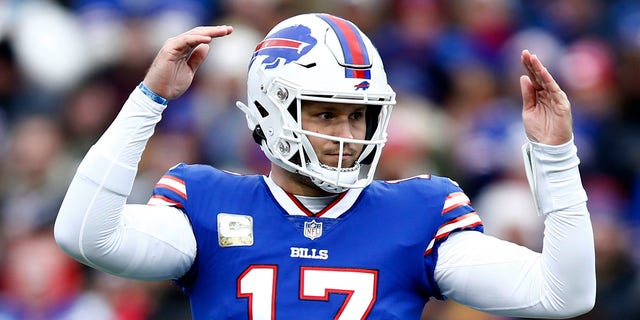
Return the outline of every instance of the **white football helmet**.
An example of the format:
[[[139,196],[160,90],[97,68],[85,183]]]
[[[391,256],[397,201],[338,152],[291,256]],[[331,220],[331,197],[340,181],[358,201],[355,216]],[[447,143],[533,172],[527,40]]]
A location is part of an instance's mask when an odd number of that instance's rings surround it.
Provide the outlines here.
[[[245,113],[249,129],[253,131],[254,138],[268,158],[274,163],[287,170],[307,176],[319,187],[328,192],[340,193],[350,188],[363,188],[371,182],[387,136],[386,131],[392,107],[395,103],[395,93],[388,84],[381,58],[369,39],[352,23],[344,19],[326,14],[304,14],[287,19],[275,26],[257,46],[249,64],[247,85],[248,103],[237,102],[237,106]],[[368,106],[365,116],[367,121],[367,134],[364,140],[324,135],[304,130],[300,119],[302,100],[332,103],[362,104]],[[346,143],[363,145],[362,153],[356,164],[350,167],[343,167],[341,159],[336,168],[320,163],[307,136],[315,136],[339,142],[341,155]]]

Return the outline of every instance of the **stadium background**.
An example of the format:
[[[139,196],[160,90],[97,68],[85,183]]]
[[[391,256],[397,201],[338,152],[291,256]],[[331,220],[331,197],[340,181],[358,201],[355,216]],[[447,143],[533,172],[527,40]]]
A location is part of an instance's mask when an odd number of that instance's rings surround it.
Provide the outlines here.
[[[640,133],[640,2],[633,0],[448,0],[335,0],[313,1],[269,0],[66,0],[0,0],[0,319],[182,319],[189,319],[188,303],[180,291],[169,282],[143,282],[120,279],[83,267],[64,256],[52,241],[51,228],[64,192],[81,157],[114,117],[126,97],[138,83],[164,39],[201,24],[228,24],[235,27],[234,35],[216,41],[190,92],[171,104],[145,152],[130,202],[144,203],[159,176],[176,162],[202,162],[238,172],[267,172],[268,163],[252,141],[241,112],[234,107],[236,99],[244,100],[246,65],[255,45],[275,23],[296,13],[325,11],[350,19],[368,33],[384,59],[390,82],[399,95],[378,177],[389,180],[425,172],[453,177],[464,187],[485,222],[487,232],[539,250],[541,242],[541,222],[533,210],[519,150],[525,138],[521,127],[518,76],[524,72],[519,64],[520,50],[527,48],[539,56],[555,76],[572,101],[583,182],[588,192],[596,239],[598,290],[595,310],[576,319],[640,319]],[[451,302],[428,303],[425,320],[506,319],[473,311]],[[31,313],[17,318],[11,313],[21,308]]]

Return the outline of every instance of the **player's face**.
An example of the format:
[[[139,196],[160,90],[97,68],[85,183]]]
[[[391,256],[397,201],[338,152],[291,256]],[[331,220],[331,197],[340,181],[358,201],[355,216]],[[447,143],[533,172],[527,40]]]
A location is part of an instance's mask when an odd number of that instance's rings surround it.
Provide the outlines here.
[[[302,107],[301,117],[303,129],[318,133],[337,137],[353,139],[364,139],[366,132],[366,125],[365,116],[366,106],[362,105],[341,104],[321,102],[305,101]],[[340,146],[339,142],[312,136],[307,136],[312,145],[321,163],[333,167],[337,167],[340,156],[339,150]],[[359,144],[345,143],[342,156],[342,167],[347,168],[353,166],[362,151],[363,146]]]

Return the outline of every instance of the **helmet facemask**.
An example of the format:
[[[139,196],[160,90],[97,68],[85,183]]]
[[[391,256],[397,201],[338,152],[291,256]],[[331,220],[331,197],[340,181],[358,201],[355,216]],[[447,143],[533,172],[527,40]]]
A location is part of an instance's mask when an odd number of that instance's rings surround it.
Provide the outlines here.
[[[245,112],[249,126],[266,156],[275,164],[291,172],[295,172],[308,177],[321,189],[328,192],[339,193],[351,188],[363,188],[372,181],[382,149],[386,141],[386,131],[392,107],[395,102],[395,94],[388,85],[379,56],[366,36],[360,33],[363,38],[363,48],[371,59],[370,65],[361,66],[345,65],[335,56],[343,51],[336,39],[335,31],[325,22],[329,17],[356,27],[345,20],[327,15],[307,14],[286,20],[275,28],[257,48],[263,48],[265,42],[283,41],[281,35],[284,31],[305,29],[310,33],[290,38],[305,39],[307,46],[313,46],[306,54],[294,61],[289,61],[276,55],[264,55],[257,49],[249,69],[248,86],[249,106],[238,101],[237,106]],[[321,134],[303,129],[301,117],[304,101],[312,101],[335,104],[361,104],[367,106],[365,114],[367,131],[364,139],[351,139]],[[309,140],[310,136],[337,142],[339,146],[338,164],[334,167],[321,163]],[[345,144],[361,145],[362,152],[354,165],[348,167],[341,162]],[[348,73],[359,75],[367,75],[367,79],[348,77]],[[281,56],[291,53],[286,51]]]
[[[387,112],[388,108],[376,105],[367,105],[365,112],[366,133],[364,139],[339,137],[305,130],[301,114],[304,103],[311,100],[297,99],[296,103],[289,108],[296,120],[297,127],[289,129],[302,139],[298,147],[298,154],[291,160],[302,167],[297,171],[310,177],[313,182],[324,191],[333,192],[342,192],[349,188],[365,187],[371,180],[376,168],[371,165],[377,162],[378,155],[375,150],[381,150],[386,141],[386,135],[384,130],[386,124],[379,121],[387,118],[381,114],[383,108]],[[338,148],[337,164],[328,164],[321,161],[314,149],[309,137],[318,138],[336,143]],[[342,163],[347,145],[359,152],[357,160],[353,163]],[[376,130],[381,126],[383,130]]]

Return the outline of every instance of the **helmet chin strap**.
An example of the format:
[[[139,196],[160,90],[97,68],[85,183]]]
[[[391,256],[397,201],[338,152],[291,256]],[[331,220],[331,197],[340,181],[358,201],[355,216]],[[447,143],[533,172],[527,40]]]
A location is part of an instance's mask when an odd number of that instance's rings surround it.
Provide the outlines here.
[[[327,177],[326,181],[318,179],[312,176],[309,177],[313,183],[324,191],[332,193],[341,193],[347,191],[348,187],[339,186],[339,184],[353,184],[358,180],[360,169],[360,165],[357,163],[353,166],[349,168],[340,168],[333,167],[320,163],[319,165],[311,162],[307,164],[307,168],[311,171],[319,174],[323,177]]]

